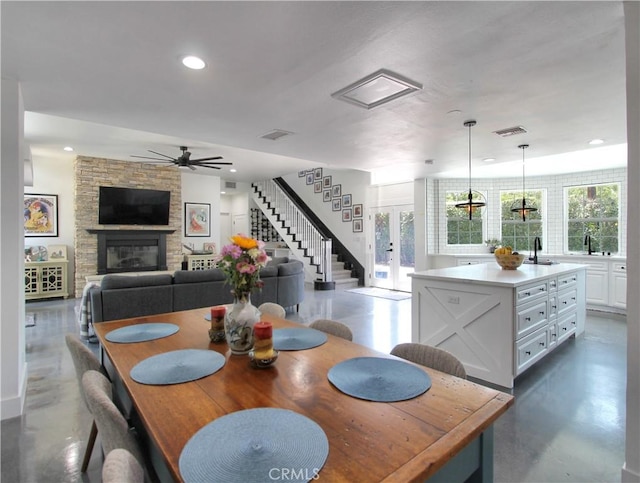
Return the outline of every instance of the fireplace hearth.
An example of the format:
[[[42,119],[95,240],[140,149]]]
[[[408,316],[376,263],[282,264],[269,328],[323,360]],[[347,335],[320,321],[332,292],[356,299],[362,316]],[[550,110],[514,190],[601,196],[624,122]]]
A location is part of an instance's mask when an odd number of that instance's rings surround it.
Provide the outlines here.
[[[95,233],[98,237],[97,250],[97,273],[101,274],[131,272],[167,270],[166,255],[166,235],[174,232],[174,230],[87,230],[91,233]]]

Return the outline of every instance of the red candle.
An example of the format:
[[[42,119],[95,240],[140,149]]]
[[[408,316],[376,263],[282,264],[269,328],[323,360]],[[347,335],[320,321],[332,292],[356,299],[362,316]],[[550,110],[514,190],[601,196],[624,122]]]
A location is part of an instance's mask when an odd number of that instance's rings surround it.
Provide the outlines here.
[[[225,316],[226,310],[225,306],[216,306],[211,308],[211,317],[212,319],[217,318],[222,318]]]
[[[254,325],[254,337],[259,340],[270,339],[272,338],[272,324],[269,322],[260,321]]]

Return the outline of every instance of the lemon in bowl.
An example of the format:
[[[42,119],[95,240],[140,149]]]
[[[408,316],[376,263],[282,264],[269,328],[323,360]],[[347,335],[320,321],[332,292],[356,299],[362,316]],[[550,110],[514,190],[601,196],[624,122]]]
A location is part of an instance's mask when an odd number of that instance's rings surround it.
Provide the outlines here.
[[[506,254],[494,253],[496,261],[501,267],[504,270],[515,270],[522,265],[522,264],[526,256],[515,252],[511,253],[504,253]]]

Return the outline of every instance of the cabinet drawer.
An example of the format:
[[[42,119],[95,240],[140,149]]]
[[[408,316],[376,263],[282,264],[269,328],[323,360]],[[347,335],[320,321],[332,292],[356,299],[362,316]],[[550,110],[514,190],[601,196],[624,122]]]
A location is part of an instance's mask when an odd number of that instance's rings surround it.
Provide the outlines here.
[[[522,340],[516,343],[516,374],[519,374],[527,368],[545,355],[548,350],[547,343],[547,338],[548,332],[546,327],[531,334]]]
[[[559,319],[557,323],[558,335],[557,341],[559,344],[576,332],[577,326],[577,313],[572,313],[563,318]]]
[[[573,289],[565,292],[559,292],[557,298],[558,301],[557,306],[557,312],[558,316],[561,316],[569,311],[575,310],[577,303],[577,290]]]
[[[524,336],[533,332],[543,326],[547,325],[548,321],[548,300],[546,299],[541,299],[522,306],[519,306],[516,312],[516,339],[519,339]]]
[[[606,261],[587,261],[589,262],[585,262],[588,266],[588,271],[608,271],[608,262]]]
[[[548,293],[548,281],[546,280],[541,282],[540,282],[526,286],[517,288],[516,297],[516,302],[519,306],[521,303],[525,303],[537,297],[543,296]]]
[[[616,273],[626,273],[626,263],[622,262],[614,262],[612,265],[612,271]]]
[[[573,274],[566,275],[559,277],[558,278],[558,290],[561,290],[567,287],[573,286],[577,283],[577,279],[578,277],[577,273],[571,273]]]

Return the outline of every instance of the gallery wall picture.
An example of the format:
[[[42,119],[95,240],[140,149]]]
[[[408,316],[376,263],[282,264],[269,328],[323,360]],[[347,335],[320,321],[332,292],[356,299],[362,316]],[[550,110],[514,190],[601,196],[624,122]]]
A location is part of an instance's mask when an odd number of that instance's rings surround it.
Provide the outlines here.
[[[206,203],[193,203],[187,202],[184,204],[185,210],[184,214],[185,232],[185,237],[210,237],[210,204]]]
[[[343,209],[342,212],[342,221],[345,222],[350,222],[352,219],[352,212],[351,208],[347,208],[349,209]]]
[[[340,198],[341,196],[341,185],[339,184],[332,186],[332,197],[335,198]]]
[[[341,199],[339,198],[337,198],[332,200],[332,211],[340,211],[341,209]]]
[[[315,168],[314,173],[314,178],[317,182],[318,181],[322,180],[322,168]]]
[[[332,184],[332,176],[328,175],[330,176],[325,176],[322,181],[323,181],[323,188],[326,189],[331,188]]]
[[[307,173],[306,170],[300,170],[302,171],[298,171],[298,177],[305,177]]]
[[[353,232],[363,232],[363,220],[361,219],[355,219],[352,221],[353,227]]]
[[[322,182],[320,181],[315,181],[314,184],[314,193],[321,193],[322,191]]]
[[[47,194],[24,194],[24,237],[58,237],[58,196]]]
[[[362,204],[356,204],[354,205],[353,206],[353,218],[362,218],[363,212],[363,208]]]
[[[329,189],[323,191],[323,201],[326,202],[330,202],[332,198],[331,195],[331,190]]]
[[[308,172],[306,175],[306,184],[309,185],[313,185],[314,183],[314,176],[313,172]]]
[[[352,205],[352,199],[351,194],[345,194],[343,195],[342,196],[342,204],[343,208],[346,207],[351,207]]]

